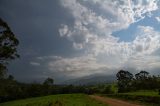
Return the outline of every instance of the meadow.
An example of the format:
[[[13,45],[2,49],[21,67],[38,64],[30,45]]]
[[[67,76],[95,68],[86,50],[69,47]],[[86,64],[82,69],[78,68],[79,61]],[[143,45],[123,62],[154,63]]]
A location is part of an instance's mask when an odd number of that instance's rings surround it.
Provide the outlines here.
[[[148,106],[160,106],[160,96],[158,91],[150,90],[142,90],[138,91],[123,93],[118,93],[114,94],[102,95],[105,96],[113,98],[116,98],[129,101],[134,102],[140,103],[145,105]]]
[[[82,94],[58,94],[60,95],[55,95],[40,97],[25,99],[21,100],[17,100],[3,103],[0,104],[0,106],[107,106],[102,103],[94,100],[95,99],[91,99],[88,95]]]
[[[160,97],[159,92],[158,91],[148,90],[142,90],[133,92],[123,93],[119,93],[122,94],[127,95],[140,96],[155,96]]]

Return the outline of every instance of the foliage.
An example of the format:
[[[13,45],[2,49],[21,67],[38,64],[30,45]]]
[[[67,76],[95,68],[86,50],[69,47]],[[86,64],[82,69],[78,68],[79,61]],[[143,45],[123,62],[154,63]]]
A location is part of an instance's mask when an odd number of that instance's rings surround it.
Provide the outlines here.
[[[82,93],[91,94],[97,92],[95,88],[88,86],[82,86],[64,85],[55,85],[52,83],[53,79],[51,81],[51,78],[45,80],[43,84],[33,83],[30,84],[20,83],[15,80],[14,80],[13,76],[9,75],[8,78],[0,80],[0,102],[3,102],[18,99],[33,97],[43,96],[47,95],[58,94],[63,94],[78,93]]]
[[[53,85],[54,81],[52,78],[47,78],[44,82],[43,84],[46,85]]]
[[[103,93],[108,94],[109,94],[113,93],[111,87],[111,85],[109,85],[105,87]]]
[[[138,91],[134,92],[122,93],[113,94],[109,95],[106,96],[113,97],[127,100],[131,100],[133,102],[134,101],[141,102],[146,104],[146,103],[150,105],[157,106],[159,106],[160,104],[160,96],[159,96],[157,91]]]
[[[143,80],[148,78],[149,77],[149,73],[145,71],[140,71],[139,73],[135,74],[135,78],[138,80]]]
[[[52,82],[51,78],[45,80],[43,84],[35,83],[25,84],[27,83],[20,83],[15,80],[14,81],[14,77],[10,75],[8,78],[0,80],[0,102],[4,102],[12,100],[27,98],[32,97],[44,96],[48,95],[57,94],[64,94],[81,93],[87,94],[100,93],[106,93],[110,94],[115,92],[117,87],[116,88],[116,84],[103,84],[86,86],[80,85],[82,86],[66,85],[54,85]]]
[[[54,80],[51,78],[47,78],[42,84],[38,83],[27,83],[29,84],[24,83],[20,83],[15,80],[13,76],[9,75],[8,78],[2,79],[0,79],[0,102],[4,102],[12,100],[27,98],[32,97],[44,96],[48,95],[57,94],[71,94],[75,93],[92,94],[96,93],[101,94],[116,94],[118,90],[118,92],[125,92],[141,90],[157,90],[157,93],[160,86],[160,77],[158,76],[151,76],[148,74],[143,77],[134,78],[132,74],[131,73],[127,71],[121,70],[118,74],[117,72],[118,82],[116,83],[106,84],[88,85],[90,86],[84,85],[79,86],[69,85],[56,85],[54,84]],[[138,74],[141,75],[145,75],[143,74]],[[144,72],[139,72],[142,73]]]
[[[118,84],[118,89],[119,87],[118,92],[122,92],[129,91],[132,85],[131,80],[132,82],[133,76],[130,72],[122,70],[121,70],[115,75],[117,76]]]
[[[3,79],[6,74],[6,70],[7,70],[6,66],[4,66],[1,62],[0,65],[0,79]]]
[[[6,64],[8,64],[8,61],[12,60],[18,57],[20,56],[17,53],[17,47],[19,43],[18,39],[15,36],[8,25],[6,24],[8,23],[4,22],[0,17],[0,77],[1,79],[4,75],[6,70],[7,69]]]
[[[117,73],[118,87],[118,92],[126,92],[140,90],[155,90],[160,88],[160,77],[158,76],[150,76],[148,72],[144,71],[140,71],[139,73],[135,74],[135,79],[133,76],[130,72],[122,70],[121,70]]]
[[[121,93],[119,94],[131,95],[142,96],[160,96],[160,95],[158,95],[158,91],[154,90],[156,91],[152,90],[142,90],[138,91],[130,92],[125,93]]]

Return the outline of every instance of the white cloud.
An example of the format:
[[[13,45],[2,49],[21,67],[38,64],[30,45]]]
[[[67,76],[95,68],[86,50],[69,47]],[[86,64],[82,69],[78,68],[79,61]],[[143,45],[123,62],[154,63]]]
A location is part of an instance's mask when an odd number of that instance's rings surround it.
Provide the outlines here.
[[[107,64],[98,63],[95,57],[91,55],[85,55],[87,56],[83,56],[71,58],[62,58],[58,60],[54,61],[50,61],[48,64],[49,69],[52,71],[54,70],[60,72],[58,73],[66,74],[68,76],[76,77],[80,77],[85,75],[89,75],[93,73],[99,73],[106,72],[108,69],[108,75],[110,72],[110,74],[113,72],[109,71],[110,67],[110,66],[105,65]]]
[[[68,29],[69,30],[67,25],[60,25],[64,28],[60,29],[59,30],[60,36],[62,37],[68,33]]]
[[[160,17],[155,17],[158,22],[160,22]]]
[[[128,59],[124,64],[124,66],[129,67],[136,68],[134,69],[141,70],[146,70],[151,72],[155,70],[153,69],[160,69],[160,57],[159,56],[155,56],[149,55],[150,56],[146,55],[148,56],[144,55],[146,56],[139,55],[135,55],[137,56],[133,56]]]
[[[74,41],[73,46],[75,49],[82,49],[83,48],[83,44],[81,43],[75,43]]]
[[[36,66],[40,66],[40,63],[34,62],[30,62],[31,65]]]
[[[139,52],[143,55],[147,54],[149,55],[153,52],[157,50],[159,47],[160,49],[160,33],[156,31],[151,27],[147,26],[146,27],[142,26],[139,26],[139,31],[138,31],[136,39],[133,41],[133,45],[134,45],[135,52],[139,53]]]
[[[143,69],[149,71],[156,69],[160,69],[160,57],[158,53],[159,53],[160,47],[160,32],[155,31],[154,28],[147,26],[138,26],[137,30],[136,31],[136,39],[131,42],[118,42],[118,39],[110,36],[111,38],[102,39],[97,37],[98,38],[93,39],[90,43],[92,47],[88,47],[88,49],[86,49],[85,53],[77,57],[71,57],[66,58],[58,56],[45,56],[39,57],[36,59],[43,60],[50,60],[46,63],[48,68],[51,72],[56,72],[63,75],[70,77],[79,77],[92,74],[99,73],[103,73],[112,74],[116,71],[122,68],[134,68],[138,70],[142,70]]]
[[[110,40],[111,43],[113,39],[117,39],[110,35],[115,31],[116,31],[127,28],[129,25],[142,19],[146,16],[150,15],[152,11],[157,10],[158,8],[157,4],[158,0],[147,0],[149,1],[143,0],[138,0],[134,1],[130,0],[114,0],[116,1],[108,0],[94,0],[90,1],[84,0],[71,0],[69,1],[65,0],[61,0],[61,2],[62,6],[63,6],[69,10],[69,11],[73,16],[74,20],[74,24],[73,26],[63,25],[61,29],[59,29],[60,35],[61,36],[66,37],[73,42],[73,47],[77,48],[82,49],[89,45],[93,43],[95,39],[101,41],[105,39]],[[86,4],[94,6],[91,8]],[[99,14],[102,10],[103,12],[104,13],[100,14]]]
[[[41,56],[36,58],[39,60],[57,60],[63,58],[59,56]]]
[[[136,34],[136,38],[130,42],[126,42],[120,41],[118,37],[114,37],[112,34],[113,32],[128,28],[128,26],[143,19],[147,16],[151,16],[153,11],[158,9],[157,4],[158,0],[113,0],[94,0],[90,1],[86,0],[61,0],[62,6],[66,8],[71,14],[74,19],[74,25],[62,25],[59,31],[61,37],[65,37],[72,42],[75,49],[83,49],[84,53],[77,57],[64,58],[62,57],[56,60],[52,60],[48,62],[48,67],[51,71],[54,70],[73,76],[80,76],[92,74],[92,73],[105,72],[112,73],[108,70],[114,70],[119,69],[123,67],[132,67],[130,68],[137,67],[138,69],[142,69],[146,68],[151,69],[154,67],[157,67],[160,62],[160,56],[155,56],[152,54],[160,48],[160,33],[154,30],[154,28],[147,26],[139,26]]]
[[[48,66],[51,71],[54,70],[64,73],[69,76],[78,76],[89,75],[95,73],[112,73],[111,70],[117,70],[124,67],[129,68],[135,68],[140,70],[141,69],[151,70],[155,68],[160,68],[159,65],[160,61],[160,57],[156,55],[153,55],[153,53],[160,49],[160,32],[155,31],[152,27],[146,26],[138,26],[136,33],[137,37],[131,42],[118,42],[118,39],[111,36],[107,38],[103,39],[96,37],[90,43],[92,47],[88,47],[87,52],[78,57],[65,58],[61,57],[59,59],[55,60],[51,60],[48,64]],[[51,57],[53,56],[48,56]]]
[[[155,31],[152,27],[146,26],[139,26],[137,31],[137,35],[136,39],[132,42],[132,47],[131,45],[132,51],[132,56],[131,54],[125,62],[124,61],[124,66],[130,67],[134,67],[140,70],[142,69],[147,70],[153,71],[156,68],[160,68],[160,57],[156,52],[160,50],[160,32]]]

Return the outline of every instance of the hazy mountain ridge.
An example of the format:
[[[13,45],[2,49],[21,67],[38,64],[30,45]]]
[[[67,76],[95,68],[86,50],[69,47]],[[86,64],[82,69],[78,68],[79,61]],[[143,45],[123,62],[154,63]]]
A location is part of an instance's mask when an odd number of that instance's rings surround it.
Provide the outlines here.
[[[62,84],[71,85],[69,84],[76,85],[92,85],[106,83],[111,83],[115,81],[116,81],[116,77],[113,75],[107,75],[97,74],[99,75],[95,74],[97,75],[91,75],[87,76],[74,79],[72,79],[62,82]]]

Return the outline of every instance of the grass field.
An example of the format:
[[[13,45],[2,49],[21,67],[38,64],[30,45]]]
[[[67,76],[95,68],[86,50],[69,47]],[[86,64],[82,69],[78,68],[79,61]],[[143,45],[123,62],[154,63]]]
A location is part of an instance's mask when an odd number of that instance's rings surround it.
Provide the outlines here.
[[[160,97],[160,95],[158,93],[158,91],[138,91],[134,92],[124,93],[119,93],[122,94],[127,95],[125,94],[129,95],[140,96],[159,96]]]
[[[22,100],[18,100],[4,103],[1,103],[0,106],[107,106],[90,98],[89,97],[88,95],[82,94],[63,94],[61,95],[54,95],[42,97],[31,98]]]

